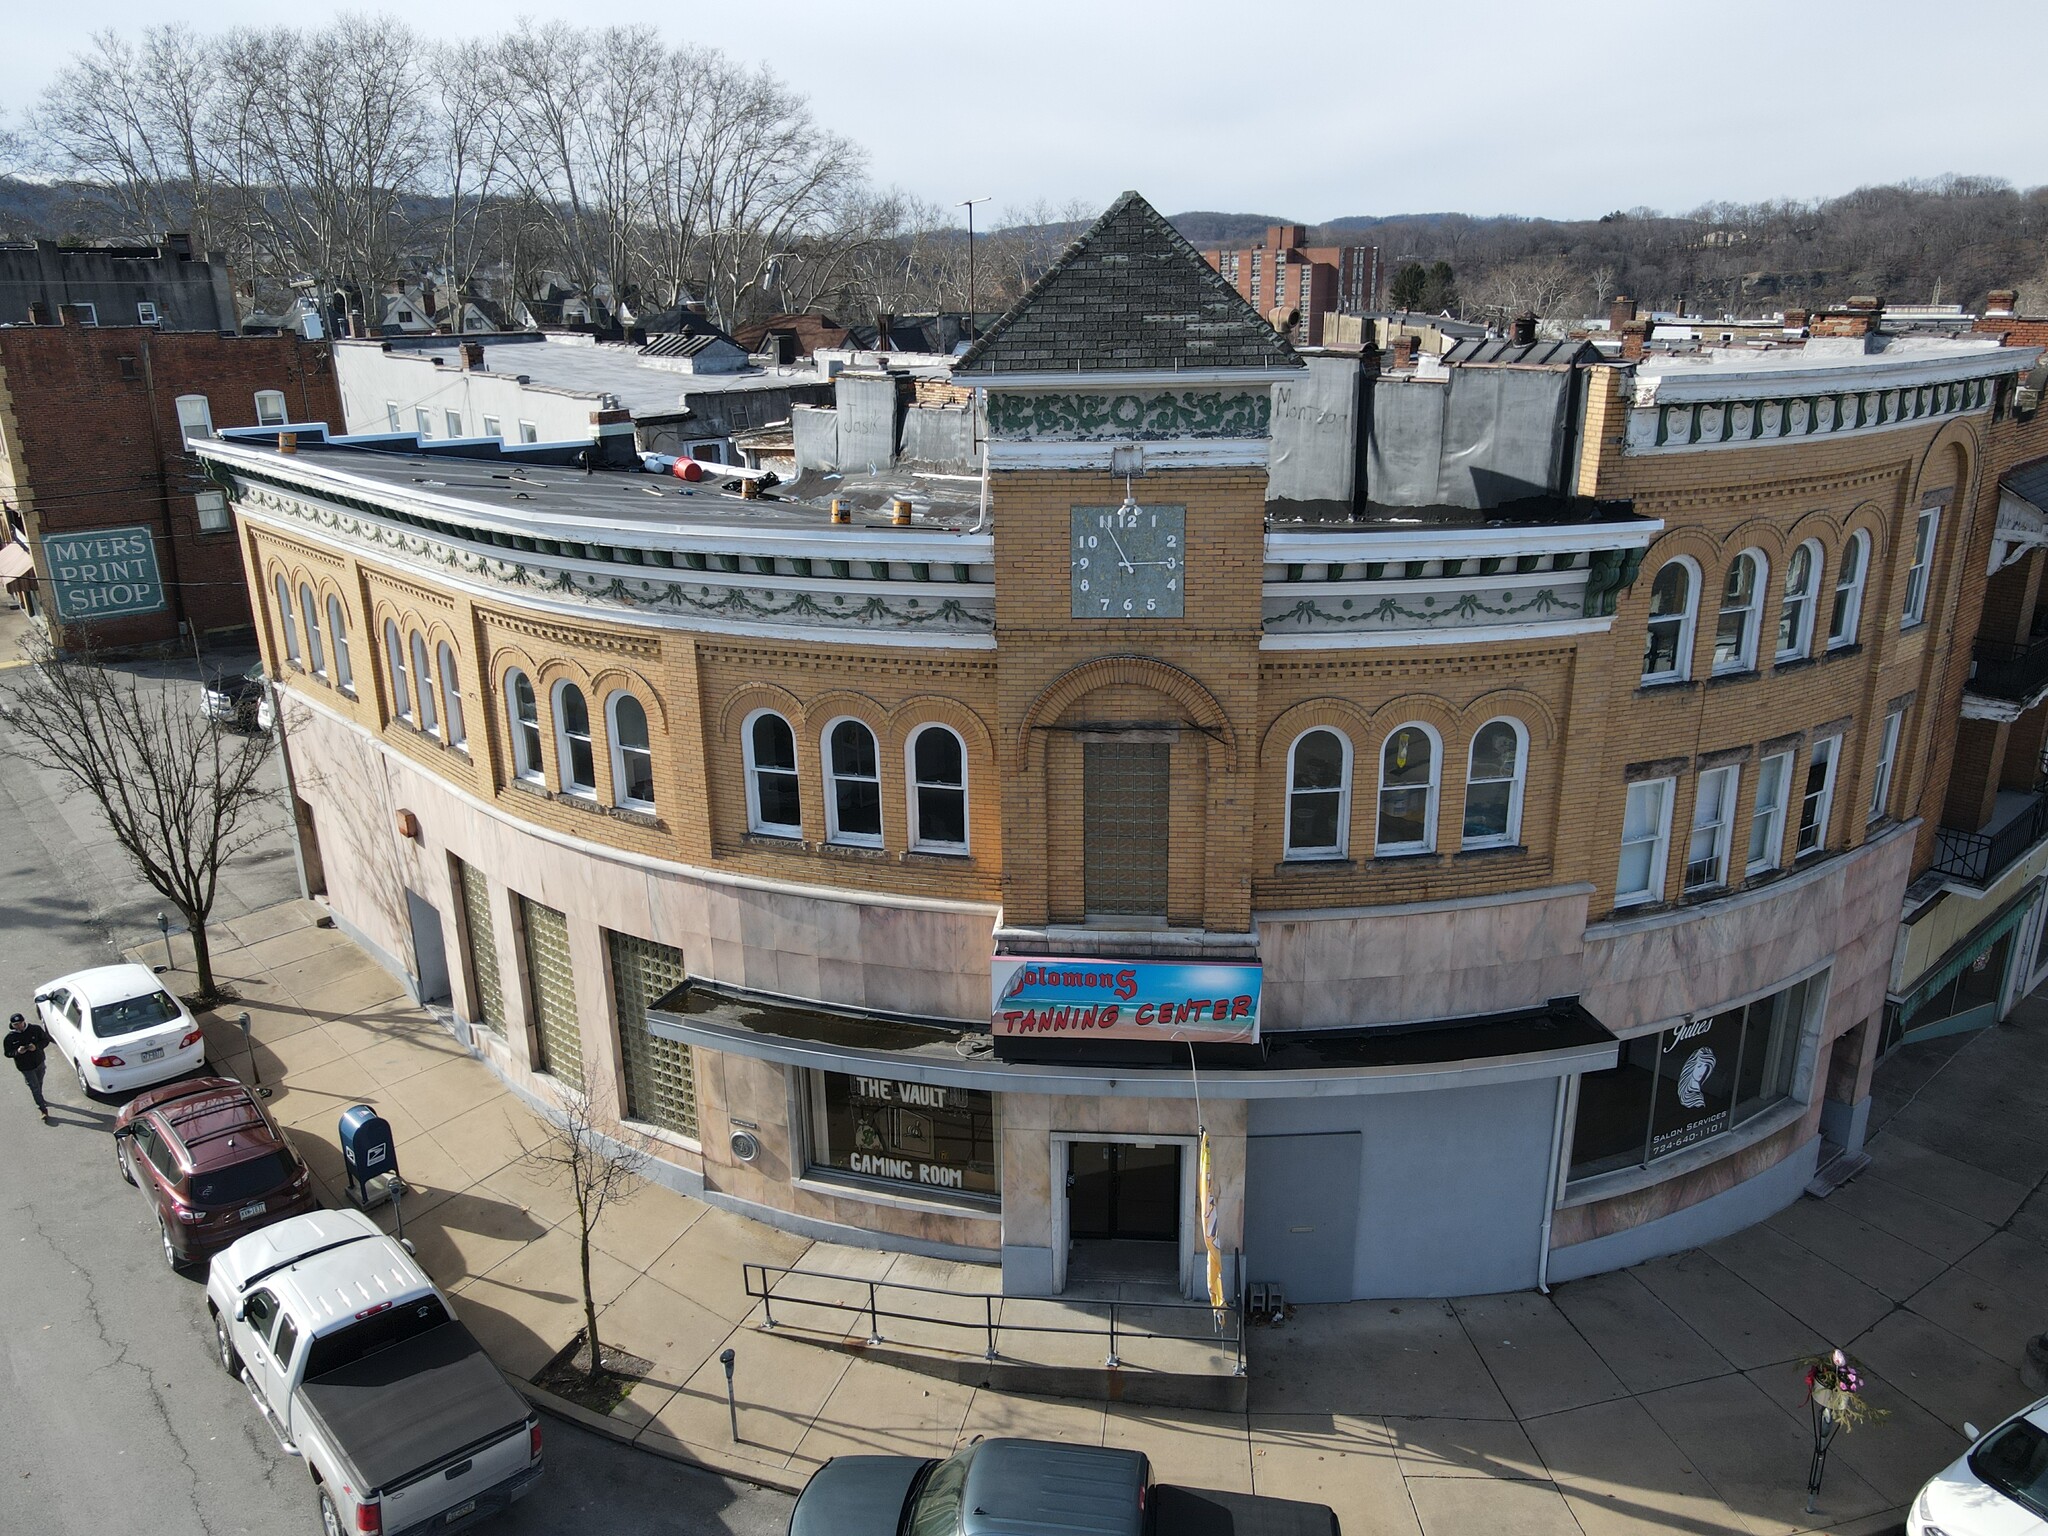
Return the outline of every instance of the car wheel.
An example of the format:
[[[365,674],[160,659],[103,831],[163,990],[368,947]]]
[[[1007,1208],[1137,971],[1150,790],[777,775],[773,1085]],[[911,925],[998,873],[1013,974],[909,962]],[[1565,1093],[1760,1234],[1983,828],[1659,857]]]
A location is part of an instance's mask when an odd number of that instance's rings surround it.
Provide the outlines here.
[[[215,1312],[213,1319],[215,1328],[217,1357],[223,1369],[231,1376],[240,1377],[242,1363],[232,1342],[226,1318]]]
[[[186,1267],[187,1261],[178,1254],[172,1243],[168,1225],[159,1218],[160,1238],[165,1261],[173,1273],[180,1272]]]
[[[117,1165],[124,1181],[131,1186],[137,1186],[137,1181],[129,1161],[125,1138],[117,1146]]]
[[[324,1536],[350,1536],[341,1522],[339,1513],[329,1492],[323,1487],[319,1493],[321,1518]]]
[[[91,1085],[85,1073],[82,1061],[74,1062],[74,1068],[80,1088],[89,1098],[92,1092]]]

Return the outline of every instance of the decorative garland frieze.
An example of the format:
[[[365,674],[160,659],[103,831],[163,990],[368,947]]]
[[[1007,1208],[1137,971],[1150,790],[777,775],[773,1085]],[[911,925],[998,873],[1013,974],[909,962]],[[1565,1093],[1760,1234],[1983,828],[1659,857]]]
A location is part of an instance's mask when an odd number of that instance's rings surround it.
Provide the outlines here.
[[[1287,606],[1270,607],[1265,615],[1266,632],[1326,629],[1341,631],[1361,627],[1392,629],[1495,624],[1503,622],[1583,616],[1585,602],[1578,596],[1546,587],[1527,593],[1502,592],[1497,603],[1480,592],[1402,596],[1317,597],[1300,599]]]
[[[992,437],[1017,440],[1115,440],[1138,441],[1183,438],[1252,439],[1270,435],[1271,391],[1169,390],[1116,393],[1065,392],[1043,393],[989,391],[987,407],[988,425]]]
[[[1629,451],[1639,453],[1758,444],[1908,426],[1989,409],[1995,385],[1991,378],[1977,377],[1889,388],[1808,392],[1773,398],[1661,402],[1641,397],[1632,412],[1628,430]]]

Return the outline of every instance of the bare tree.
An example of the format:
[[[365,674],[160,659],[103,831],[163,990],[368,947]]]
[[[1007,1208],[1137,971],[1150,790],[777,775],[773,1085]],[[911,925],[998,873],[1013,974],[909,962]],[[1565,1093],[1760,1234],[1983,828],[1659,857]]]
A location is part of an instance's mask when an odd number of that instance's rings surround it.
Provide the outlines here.
[[[586,1056],[580,1065],[583,1090],[562,1092],[559,1107],[544,1117],[541,1142],[525,1148],[522,1161],[542,1180],[567,1186],[575,1205],[581,1284],[589,1362],[586,1373],[593,1382],[602,1376],[603,1368],[591,1272],[593,1234],[607,1207],[630,1194],[645,1173],[650,1155],[642,1145],[620,1139],[615,1094],[605,1086],[610,1080],[595,1059]]]
[[[61,654],[40,638],[30,643],[28,664],[4,708],[13,731],[0,735],[0,753],[53,770],[96,804],[115,839],[146,882],[181,913],[191,933],[199,993],[217,996],[206,929],[224,868],[262,834],[253,812],[277,793],[263,770],[272,753],[268,733],[245,733],[200,714],[186,688],[162,686],[112,670],[90,654]]]

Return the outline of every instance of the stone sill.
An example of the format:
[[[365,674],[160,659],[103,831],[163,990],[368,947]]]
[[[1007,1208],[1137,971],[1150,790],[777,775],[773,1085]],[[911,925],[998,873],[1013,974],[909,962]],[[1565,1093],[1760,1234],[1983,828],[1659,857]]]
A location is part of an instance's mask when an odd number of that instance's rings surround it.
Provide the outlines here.
[[[983,1203],[899,1194],[889,1189],[849,1179],[821,1175],[818,1170],[809,1169],[791,1180],[791,1187],[817,1196],[846,1199],[923,1213],[984,1222],[1001,1220],[1001,1203],[999,1195]]]
[[[1559,1209],[1583,1206],[1643,1190],[1707,1167],[1765,1140],[1805,1117],[1810,1105],[1794,1097],[1755,1116],[1741,1126],[1644,1167],[1625,1168],[1567,1184],[1559,1201]]]
[[[590,795],[566,793],[549,789],[526,778],[516,776],[506,781],[506,788],[547,802],[572,808],[593,816],[651,830],[666,831],[666,823],[657,815],[619,806],[605,806]],[[443,748],[467,761],[467,754],[460,749]]]

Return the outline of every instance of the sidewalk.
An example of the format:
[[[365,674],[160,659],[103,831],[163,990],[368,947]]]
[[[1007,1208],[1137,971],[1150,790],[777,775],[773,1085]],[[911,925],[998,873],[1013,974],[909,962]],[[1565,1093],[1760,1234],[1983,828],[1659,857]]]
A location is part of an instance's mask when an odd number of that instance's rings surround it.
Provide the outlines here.
[[[594,1270],[604,1339],[657,1363],[606,1427],[641,1446],[767,1485],[796,1489],[827,1456],[857,1450],[940,1455],[976,1435],[1024,1434],[1143,1449],[1162,1480],[1323,1499],[1337,1509],[1347,1536],[1461,1536],[1478,1530],[1536,1535],[1895,1530],[1920,1482],[1961,1451],[1964,1419],[1985,1426],[2028,1400],[2015,1369],[2027,1338],[2048,1325],[2048,1094],[2048,1002],[2029,1001],[2013,1025],[1906,1050],[1880,1071],[1871,1169],[1825,1202],[1805,1199],[1759,1228],[1673,1258],[1531,1294],[1303,1308],[1283,1330],[1253,1332],[1250,1412],[1226,1414],[1004,1396],[758,1331],[740,1265],[804,1263],[869,1278],[919,1279],[931,1261],[813,1243],[646,1184],[605,1223]],[[407,1184],[406,1236],[503,1368],[522,1379],[541,1369],[581,1328],[575,1242],[564,1191],[535,1181],[518,1159],[537,1134],[531,1111],[343,934],[315,926],[319,907],[289,901],[216,928],[215,968],[245,999],[206,1021],[215,1066],[247,1074],[235,1012],[247,1006],[270,1100],[334,1204],[343,1199],[335,1119],[349,1103],[372,1102],[393,1127]],[[1890,1421],[1837,1439],[1817,1515],[1803,1514],[1809,1435],[1795,1358],[1833,1345],[1857,1354]],[[731,1444],[718,1351],[735,1349],[742,1444]]]

